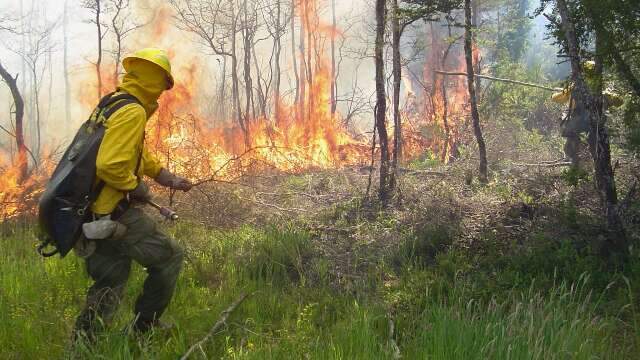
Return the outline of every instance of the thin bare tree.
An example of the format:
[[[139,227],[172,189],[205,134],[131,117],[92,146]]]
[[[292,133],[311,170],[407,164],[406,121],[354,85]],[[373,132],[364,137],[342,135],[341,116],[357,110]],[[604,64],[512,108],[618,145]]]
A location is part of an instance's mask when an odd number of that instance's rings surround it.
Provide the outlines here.
[[[190,32],[196,35],[214,55],[230,58],[231,62],[232,111],[234,118],[244,133],[246,143],[249,143],[248,127],[242,114],[239,91],[240,91],[238,64],[238,51],[237,36],[242,30],[240,23],[242,13],[238,8],[235,1],[215,0],[201,0],[196,2],[184,0],[168,0],[176,13],[175,18],[180,29]]]
[[[387,203],[391,194],[391,190],[389,180],[389,161],[390,161],[386,123],[386,98],[385,85],[384,62],[384,43],[386,19],[386,0],[376,0],[375,14],[376,20],[376,28],[375,51],[374,59],[375,61],[376,96],[375,115],[375,125],[379,136],[380,148],[380,169],[379,198],[383,203]]]
[[[48,55],[53,51],[54,45],[52,41],[52,35],[57,24],[56,21],[39,25],[32,25],[28,40],[24,52],[20,50],[14,52],[21,56],[29,71],[31,78],[31,97],[33,104],[33,109],[30,115],[35,131],[35,143],[32,147],[35,153],[36,159],[39,159],[42,141],[42,131],[40,101],[40,92],[42,84],[42,79],[47,68]]]
[[[65,0],[63,14],[63,70],[65,90],[64,94],[65,100],[65,127],[69,126],[71,121],[71,104],[70,86],[69,73],[68,54],[69,40],[68,36],[69,32],[68,28],[69,16],[69,7],[68,0]]]
[[[296,51],[295,21],[296,8],[296,4],[297,0],[291,0],[291,16],[290,20],[291,42],[292,68],[294,74],[295,80],[294,84],[295,92],[294,101],[296,114],[296,118],[300,117],[298,104],[300,96],[300,76],[298,72],[297,56]]]
[[[333,121],[337,106],[337,91],[336,78],[337,74],[336,63],[336,42],[337,30],[336,11],[336,7],[335,0],[331,0],[332,25],[331,40],[331,73],[330,96],[330,104],[331,118]]]
[[[115,65],[114,69],[113,80],[117,80],[120,74],[120,65],[123,53],[128,50],[124,47],[124,39],[133,32],[149,23],[151,21],[141,22],[134,20],[136,18],[130,8],[130,0],[108,0],[108,4],[112,10],[111,19],[111,28],[114,34],[114,46],[111,51]]]
[[[464,43],[468,89],[470,98],[471,110],[471,114],[474,131],[479,151],[479,181],[482,183],[488,183],[487,166],[487,162],[486,147],[480,123],[477,101],[474,72],[473,53],[473,35],[474,27],[472,23],[472,19],[471,0],[465,0],[465,39]]]
[[[14,105],[14,114],[13,131],[0,126],[0,128],[14,138],[16,143],[17,153],[16,163],[18,168],[18,175],[17,180],[20,185],[27,177],[28,171],[27,152],[28,150],[25,143],[24,130],[24,102],[18,86],[18,75],[13,76],[0,64],[0,77],[8,86],[12,96]],[[7,24],[6,19],[0,19],[0,33],[3,31],[14,31],[15,29],[11,24]]]
[[[608,130],[606,124],[606,118],[603,105],[604,101],[602,90],[602,61],[600,53],[602,39],[598,39],[596,34],[596,59],[597,87],[595,91],[590,90],[586,82],[582,67],[583,60],[580,55],[580,49],[574,22],[570,15],[566,0],[556,0],[556,5],[560,18],[560,26],[564,34],[566,50],[571,64],[572,74],[575,90],[572,95],[576,103],[584,104],[588,114],[590,127],[589,136],[589,147],[594,162],[595,174],[595,181],[605,213],[608,229],[610,234],[607,238],[607,243],[602,250],[605,255],[621,255],[626,256],[628,252],[628,245],[624,227],[617,208],[618,202],[614,171],[611,162],[611,155]]]
[[[106,25],[103,24],[101,18],[105,9],[103,1],[99,0],[83,0],[82,4],[84,8],[90,10],[94,17],[89,22],[95,25],[97,30],[97,45],[98,47],[96,60],[93,64],[95,68],[97,79],[97,96],[98,100],[102,97],[103,91],[102,75],[101,70],[103,50],[103,41],[107,31]]]
[[[400,97],[401,79],[402,75],[400,45],[401,35],[400,18],[398,0],[392,0],[391,4],[392,10],[391,18],[392,36],[392,62],[393,84],[393,109],[394,131],[392,161],[392,171],[390,181],[390,187],[394,188],[399,176],[399,163],[402,158],[402,124],[400,114]]]

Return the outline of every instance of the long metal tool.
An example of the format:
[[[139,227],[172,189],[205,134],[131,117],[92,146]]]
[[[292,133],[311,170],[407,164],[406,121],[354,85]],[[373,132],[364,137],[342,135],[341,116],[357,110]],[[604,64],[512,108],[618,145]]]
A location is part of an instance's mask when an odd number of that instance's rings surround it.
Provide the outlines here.
[[[563,90],[563,88],[551,87],[546,86],[538,84],[531,83],[525,82],[509,79],[499,78],[491,76],[478,74],[474,74],[475,77],[489,80],[509,83],[524,86],[537,88],[545,90],[558,92]],[[435,73],[447,76],[467,76],[467,73],[461,72],[450,72],[435,70]]]
[[[147,203],[158,210],[160,213],[162,215],[169,220],[175,221],[179,219],[179,217],[177,213],[171,209],[160,205],[151,200],[147,200]]]

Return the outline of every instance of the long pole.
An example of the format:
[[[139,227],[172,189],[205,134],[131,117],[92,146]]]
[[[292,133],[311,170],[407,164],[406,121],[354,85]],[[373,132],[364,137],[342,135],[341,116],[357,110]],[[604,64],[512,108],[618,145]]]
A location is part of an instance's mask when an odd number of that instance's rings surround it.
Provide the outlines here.
[[[479,78],[496,81],[510,83],[525,86],[537,88],[550,91],[564,91],[560,88],[549,87],[537,84],[508,79],[494,77],[486,75],[474,74],[474,76]],[[463,72],[450,72],[435,70],[435,73],[447,76],[467,76],[467,74]]]

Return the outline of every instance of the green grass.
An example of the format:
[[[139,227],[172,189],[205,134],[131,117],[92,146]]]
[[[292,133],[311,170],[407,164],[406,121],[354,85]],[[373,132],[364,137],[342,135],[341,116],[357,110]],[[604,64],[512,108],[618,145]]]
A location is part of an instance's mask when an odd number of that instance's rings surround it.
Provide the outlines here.
[[[395,343],[404,359],[456,359],[610,359],[629,358],[637,347],[638,327],[634,323],[636,307],[632,279],[619,289],[625,301],[615,303],[621,316],[611,316],[600,310],[613,289],[593,287],[594,279],[586,272],[593,267],[580,265],[585,272],[570,282],[564,282],[560,276],[545,279],[540,287],[535,280],[515,282],[519,286],[506,289],[488,275],[512,281],[516,274],[524,274],[524,266],[537,267],[541,276],[548,265],[519,259],[507,264],[501,263],[481,274],[468,274],[468,260],[455,252],[442,251],[448,244],[447,235],[432,227],[407,237],[392,257],[392,269],[388,269],[387,258],[374,266],[370,277],[373,284],[347,292],[333,281],[327,271],[332,259],[323,259],[315,252],[311,235],[290,225],[257,228],[247,226],[235,230],[217,231],[186,223],[167,229],[189,248],[189,256],[174,299],[164,318],[178,325],[171,333],[156,333],[144,338],[128,337],[122,330],[132,317],[131,309],[144,277],[143,269],[137,267],[132,274],[122,306],[110,330],[102,335],[96,347],[78,346],[72,350],[69,341],[74,318],[80,309],[89,283],[81,261],[73,255],[64,258],[41,259],[34,251],[34,236],[29,227],[8,227],[0,241],[3,247],[0,253],[0,359],[53,359],[71,357],[103,359],[175,359],[206,334],[221,312],[242,293],[252,294],[231,316],[226,326],[193,358],[258,359],[393,359]],[[390,320],[395,332],[390,332]]]

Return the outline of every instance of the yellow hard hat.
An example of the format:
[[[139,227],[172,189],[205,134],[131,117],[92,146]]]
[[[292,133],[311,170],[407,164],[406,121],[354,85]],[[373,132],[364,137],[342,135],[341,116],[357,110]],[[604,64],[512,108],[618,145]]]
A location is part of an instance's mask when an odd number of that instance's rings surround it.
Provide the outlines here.
[[[129,71],[130,63],[135,59],[139,59],[147,61],[152,63],[158,66],[164,70],[167,76],[169,83],[169,85],[167,89],[171,89],[174,85],[174,79],[171,73],[171,65],[167,54],[165,50],[154,48],[145,48],[135,52],[131,55],[124,58],[122,63],[125,71]]]
[[[584,61],[582,64],[583,70],[589,72],[595,71],[595,61],[587,60],[589,61]]]

